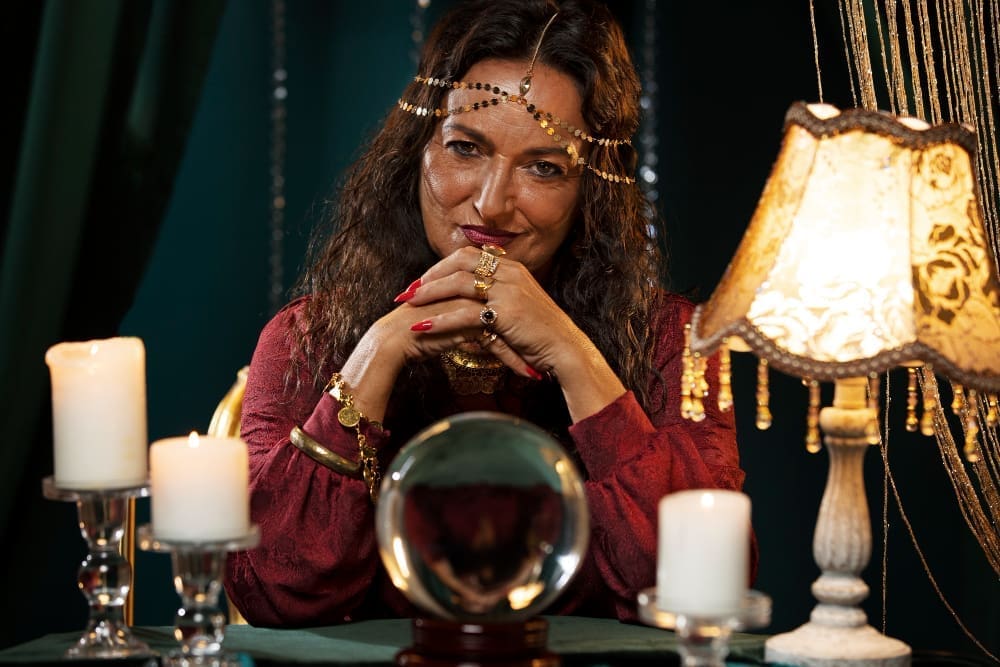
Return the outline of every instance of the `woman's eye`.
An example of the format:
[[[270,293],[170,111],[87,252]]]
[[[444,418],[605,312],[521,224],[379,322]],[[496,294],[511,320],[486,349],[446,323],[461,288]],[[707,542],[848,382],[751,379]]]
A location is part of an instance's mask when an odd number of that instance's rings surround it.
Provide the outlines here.
[[[476,155],[478,151],[476,144],[468,141],[456,140],[452,140],[445,144],[448,150],[461,156],[470,157]]]
[[[561,176],[565,174],[565,169],[553,163],[545,161],[534,162],[531,168],[538,176],[549,178]]]

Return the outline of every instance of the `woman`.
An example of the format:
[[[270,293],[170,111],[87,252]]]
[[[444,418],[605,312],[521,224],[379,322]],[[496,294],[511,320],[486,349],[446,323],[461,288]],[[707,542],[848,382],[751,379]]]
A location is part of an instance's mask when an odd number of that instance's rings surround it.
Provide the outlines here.
[[[231,599],[252,624],[275,626],[321,625],[373,617],[413,615],[415,611],[390,582],[379,561],[373,523],[379,471],[423,427],[454,413],[482,408],[519,415],[555,435],[578,461],[585,477],[592,529],[588,557],[571,585],[548,611],[635,619],[637,591],[655,582],[657,501],[666,493],[686,488],[741,488],[732,416],[706,400],[706,420],[682,421],[677,386],[690,303],[661,291],[661,259],[649,236],[647,205],[631,174],[636,155],[628,140],[639,124],[639,84],[620,29],[606,8],[584,0],[472,0],[453,9],[428,37],[418,75],[347,178],[331,221],[331,236],[315,240],[301,295],[266,325],[252,360],[244,403],[243,435],[250,447],[253,520],[261,526],[261,547],[230,556],[226,584]],[[405,287],[398,295],[384,291],[386,284]]]

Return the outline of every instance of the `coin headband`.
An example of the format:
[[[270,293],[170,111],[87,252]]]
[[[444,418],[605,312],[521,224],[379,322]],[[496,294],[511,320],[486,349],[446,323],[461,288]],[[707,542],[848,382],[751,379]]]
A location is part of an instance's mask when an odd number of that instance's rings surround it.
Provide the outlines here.
[[[606,181],[616,183],[635,184],[635,178],[626,175],[614,174],[591,165],[580,154],[570,138],[577,138],[589,143],[607,147],[616,147],[623,144],[631,146],[631,139],[601,138],[576,127],[555,115],[538,108],[527,100],[524,94],[511,94],[497,86],[481,82],[452,81],[446,78],[425,77],[418,75],[413,80],[428,87],[457,90],[477,90],[491,96],[475,103],[439,108],[422,106],[400,99],[396,104],[402,111],[418,116],[432,117],[438,119],[497,106],[501,104],[515,104],[531,115],[542,130],[565,150],[575,164],[584,167]]]

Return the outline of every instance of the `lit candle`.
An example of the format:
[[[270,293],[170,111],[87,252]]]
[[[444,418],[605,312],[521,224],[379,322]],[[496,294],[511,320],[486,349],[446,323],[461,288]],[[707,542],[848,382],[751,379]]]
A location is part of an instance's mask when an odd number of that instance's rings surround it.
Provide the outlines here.
[[[143,485],[147,478],[147,437],[145,351],[142,341],[132,336],[99,340],[59,343],[49,348],[44,357],[51,375],[55,487],[71,489],[124,488]]]
[[[719,490],[690,490],[670,494],[661,499],[659,506],[659,529],[657,583],[657,606],[667,611],[709,616],[731,614],[739,609],[747,588],[749,572],[750,514],[750,499],[741,492]]]
[[[167,541],[206,542],[221,541],[243,537],[249,533],[248,466],[247,446],[241,439],[207,437],[192,433],[187,437],[168,438],[154,442],[150,449],[151,507],[152,532],[157,538]]]

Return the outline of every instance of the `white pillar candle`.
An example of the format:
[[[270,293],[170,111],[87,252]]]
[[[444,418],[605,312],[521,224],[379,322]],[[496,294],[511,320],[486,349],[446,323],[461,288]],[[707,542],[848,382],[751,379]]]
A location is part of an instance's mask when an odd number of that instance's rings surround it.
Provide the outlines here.
[[[657,582],[657,606],[667,611],[710,616],[727,614],[738,610],[747,589],[749,572],[750,516],[750,500],[745,494],[733,491],[704,489],[676,492],[661,499],[659,506],[659,524]]]
[[[211,542],[240,538],[249,533],[248,461],[247,446],[241,439],[208,437],[192,433],[187,437],[168,438],[154,442],[150,449],[151,504],[152,533],[164,541]]]
[[[55,485],[61,488],[76,489],[124,488],[145,484],[147,477],[147,435],[145,349],[140,338],[122,337],[100,340],[60,343],[48,348],[45,357],[51,377]]]

